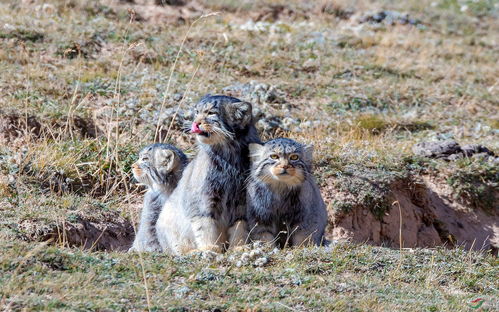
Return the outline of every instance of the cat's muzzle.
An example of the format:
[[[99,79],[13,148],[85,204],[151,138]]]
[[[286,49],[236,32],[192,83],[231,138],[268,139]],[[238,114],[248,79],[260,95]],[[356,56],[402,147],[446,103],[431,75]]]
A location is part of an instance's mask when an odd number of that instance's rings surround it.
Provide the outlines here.
[[[288,170],[284,168],[280,168],[280,172],[279,170],[278,175],[285,175],[289,174]]]

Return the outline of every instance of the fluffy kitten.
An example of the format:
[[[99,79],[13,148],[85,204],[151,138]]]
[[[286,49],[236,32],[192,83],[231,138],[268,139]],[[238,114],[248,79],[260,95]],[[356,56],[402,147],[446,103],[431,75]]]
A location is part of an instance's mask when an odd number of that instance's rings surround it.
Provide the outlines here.
[[[290,139],[278,138],[267,142],[263,145],[257,144],[250,144],[251,172],[248,182],[247,194],[248,210],[247,208],[248,225],[252,239],[270,242],[276,241],[282,247],[289,243],[293,246],[297,246],[313,244],[321,245],[327,221],[326,208],[317,185],[311,173],[312,163],[312,147],[303,145]]]
[[[253,120],[251,104],[232,97],[207,95],[195,107],[195,117],[191,127],[191,133],[195,134],[198,145],[198,154],[186,168],[178,186],[166,202],[158,220],[157,229],[160,244],[172,248],[177,255],[194,249],[220,252],[227,241],[231,247],[244,243],[247,237],[247,229],[245,220],[246,200],[244,184],[249,166],[248,143],[260,142]],[[175,223],[176,227],[170,225]]]
[[[160,212],[166,199],[172,193],[181,177],[182,172],[187,164],[187,158],[184,153],[172,145],[164,144],[152,144],[142,149],[139,154],[139,160],[132,165],[132,171],[135,178],[138,182],[147,186],[147,191],[145,195],[139,226],[132,246],[129,251],[161,251],[162,249],[157,238],[155,226]]]

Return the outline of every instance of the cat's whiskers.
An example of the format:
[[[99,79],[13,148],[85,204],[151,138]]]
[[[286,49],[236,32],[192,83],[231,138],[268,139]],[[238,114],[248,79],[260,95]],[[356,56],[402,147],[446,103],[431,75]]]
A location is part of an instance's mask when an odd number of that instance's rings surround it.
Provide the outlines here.
[[[225,129],[218,127],[213,127],[212,129],[214,133],[220,134],[225,137],[229,140],[233,140],[234,136],[235,135],[231,132]]]

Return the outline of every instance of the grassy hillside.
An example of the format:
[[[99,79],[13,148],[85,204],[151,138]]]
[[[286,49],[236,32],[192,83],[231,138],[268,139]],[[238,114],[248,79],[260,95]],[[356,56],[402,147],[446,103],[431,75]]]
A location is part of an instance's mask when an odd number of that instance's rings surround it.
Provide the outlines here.
[[[499,4],[496,0],[322,1],[187,1],[181,6],[161,6],[134,1],[0,1],[0,306],[7,310],[203,310],[335,310],[384,311],[389,310],[470,311],[469,301],[483,296],[482,310],[498,310],[498,259],[488,254],[453,249],[390,249],[343,243],[328,248],[273,251],[257,248],[251,256],[242,252],[206,259],[199,255],[177,258],[160,255],[130,255],[108,250],[123,250],[131,240],[140,205],[142,190],[131,182],[130,168],[140,147],[155,141],[170,142],[191,153],[196,151],[191,137],[183,131],[189,106],[206,93],[230,94],[252,102],[263,139],[284,135],[315,145],[316,174],[332,218],[361,207],[380,220],[393,208],[392,186],[403,181],[405,189],[416,189],[423,177],[430,179],[448,194],[444,199],[470,211],[479,210],[491,218],[498,216],[498,165],[489,159],[477,157],[448,162],[415,157],[410,148],[417,142],[452,138],[463,144],[482,144],[497,153],[499,146],[499,66]],[[459,245],[448,230],[426,215],[432,222],[446,246]]]

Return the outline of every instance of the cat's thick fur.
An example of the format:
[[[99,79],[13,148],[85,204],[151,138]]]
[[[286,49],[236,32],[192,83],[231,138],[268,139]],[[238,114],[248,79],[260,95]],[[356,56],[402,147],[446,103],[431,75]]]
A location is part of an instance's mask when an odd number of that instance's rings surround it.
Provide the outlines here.
[[[327,215],[326,208],[315,180],[312,175],[312,147],[303,145],[290,139],[279,138],[267,142],[263,145],[257,144],[250,144],[251,172],[247,188],[247,215],[249,231],[252,239],[275,243],[282,247],[286,245],[297,246],[314,244],[319,246],[323,241],[323,237],[327,221]]]
[[[166,200],[176,187],[187,164],[187,158],[184,153],[172,145],[166,144],[153,144],[143,148],[139,153],[139,159],[132,166],[132,171],[136,180],[147,187],[147,191],[144,197],[144,201],[137,233],[132,246],[128,251],[143,251],[154,252],[162,250],[157,238],[156,231],[156,224],[160,212]]]
[[[164,248],[170,248],[178,255],[195,249],[220,252],[226,242],[233,246],[244,243],[247,237],[245,217],[246,203],[244,184],[249,167],[248,144],[260,141],[253,120],[251,104],[232,97],[207,95],[195,107],[195,118],[190,131],[195,134],[198,145],[198,154],[186,168],[178,186],[165,203],[156,227],[160,244]]]

